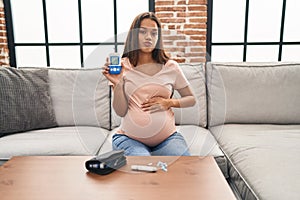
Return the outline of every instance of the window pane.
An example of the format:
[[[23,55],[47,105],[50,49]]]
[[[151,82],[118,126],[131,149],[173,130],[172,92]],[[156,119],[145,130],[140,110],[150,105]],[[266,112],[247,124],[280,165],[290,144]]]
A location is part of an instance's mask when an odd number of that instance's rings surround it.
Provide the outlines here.
[[[286,6],[285,22],[284,33],[284,41],[287,42],[296,41],[300,41],[300,28],[299,30],[300,24],[299,20],[300,18],[300,11],[299,13],[300,7],[300,1],[298,0],[288,0]]]
[[[243,60],[243,46],[212,46],[212,52],[211,61],[217,62],[221,62],[225,61],[226,62],[242,62]]]
[[[117,25],[118,35],[124,33],[124,32],[128,33],[130,26],[135,17],[139,14],[143,12],[149,11],[149,0],[117,0]],[[118,38],[118,42],[124,42],[126,40],[121,40],[122,38]]]
[[[78,5],[78,1],[76,0],[49,0],[51,1],[46,1],[47,5],[47,18],[48,26],[49,42],[60,42],[64,43],[69,42],[79,42],[79,26]]]
[[[82,3],[82,17],[83,37],[83,41],[86,42],[103,42],[107,40],[114,37],[114,20],[113,5],[113,1],[86,0],[88,1],[81,1]]]
[[[249,4],[249,11],[248,42],[260,42],[262,41],[267,42],[279,42],[280,38],[281,19],[282,13],[282,0],[251,0]]]
[[[84,66],[92,68],[93,67],[99,67],[104,65],[106,61],[106,59],[109,55],[110,53],[114,52],[114,46],[112,45],[100,45],[96,46],[85,46],[83,47],[84,57]]]
[[[122,56],[125,46],[125,45],[118,45],[118,51]]]
[[[213,13],[212,36],[212,42],[243,42],[244,40],[245,13],[245,1],[229,0],[223,1],[225,0],[215,0],[213,3]]]
[[[118,42],[125,42],[128,34],[128,32],[122,32],[124,33],[119,33],[118,36]],[[129,32],[129,28],[128,26],[128,30]]]
[[[295,61],[299,62],[300,60],[299,51],[300,53],[300,45],[285,45],[283,46],[282,57],[282,61]]]
[[[246,61],[255,62],[269,62],[278,61],[279,46],[278,45],[258,46],[254,45],[254,46],[251,45],[250,47],[248,44],[247,49],[247,54]]]
[[[17,46],[16,49],[16,58],[17,66],[20,67],[38,67],[47,66],[46,59],[46,48],[44,47],[39,47],[33,46],[35,47],[26,46],[28,47],[23,47]]]
[[[32,43],[45,42],[45,36],[44,29],[43,16],[42,1],[38,0],[28,0],[24,1],[11,1],[12,13],[13,17],[14,35],[16,44],[17,43],[25,42],[28,43]]]
[[[49,47],[50,55],[50,66],[53,67],[72,68],[79,68],[81,67],[80,54],[80,47],[78,46],[55,46],[53,47]]]

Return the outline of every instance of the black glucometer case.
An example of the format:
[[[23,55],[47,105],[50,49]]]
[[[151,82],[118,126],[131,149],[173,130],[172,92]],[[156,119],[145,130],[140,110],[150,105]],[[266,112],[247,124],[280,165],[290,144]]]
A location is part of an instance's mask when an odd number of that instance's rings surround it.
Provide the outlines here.
[[[126,158],[124,155],[124,151],[122,150],[117,150],[115,151],[111,151],[98,156],[86,161],[85,164],[86,169],[91,172],[94,173],[102,175],[105,175],[110,173],[117,169],[118,169],[123,166],[127,163]]]

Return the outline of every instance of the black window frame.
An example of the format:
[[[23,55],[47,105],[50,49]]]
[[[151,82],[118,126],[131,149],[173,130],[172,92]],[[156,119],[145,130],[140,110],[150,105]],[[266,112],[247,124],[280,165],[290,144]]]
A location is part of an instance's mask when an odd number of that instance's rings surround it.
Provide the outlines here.
[[[207,62],[211,61],[212,53],[212,46],[243,46],[243,62],[247,62],[247,47],[253,45],[259,45],[263,46],[268,45],[278,45],[279,50],[278,53],[278,60],[276,61],[282,61],[282,49],[283,45],[300,45],[300,41],[298,42],[285,42],[283,41],[284,35],[285,13],[286,15],[286,0],[282,0],[282,9],[280,34],[280,38],[278,42],[248,42],[248,26],[249,6],[250,0],[246,0],[245,18],[244,35],[244,41],[242,42],[212,42],[212,38],[213,10],[213,0],[208,0],[207,9],[207,41],[206,45],[207,53],[206,60]]]
[[[3,0],[5,16],[6,27],[7,33],[7,37],[9,53],[9,62],[11,67],[17,67],[16,54],[15,50],[16,46],[46,46],[46,57],[47,67],[51,67],[50,59],[49,46],[80,46],[80,56],[81,66],[83,69],[84,65],[83,46],[102,45],[114,45],[115,50],[117,53],[119,45],[124,45],[124,42],[118,42],[117,33],[118,33],[117,26],[117,0],[113,0],[114,24],[114,42],[93,43],[91,42],[83,42],[82,19],[81,4],[81,0],[78,0],[79,26],[79,43],[50,43],[48,40],[48,34],[47,15],[46,0],[42,0],[43,10],[43,16],[45,35],[45,43],[15,43],[14,34],[13,24],[13,20],[11,6],[11,0]],[[155,12],[155,0],[148,0],[149,4],[149,12]]]

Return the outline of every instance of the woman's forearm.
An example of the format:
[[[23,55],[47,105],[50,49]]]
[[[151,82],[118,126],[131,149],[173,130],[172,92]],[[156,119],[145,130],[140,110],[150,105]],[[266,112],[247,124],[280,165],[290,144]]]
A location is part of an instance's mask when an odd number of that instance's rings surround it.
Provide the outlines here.
[[[128,107],[128,101],[124,92],[124,82],[122,78],[113,88],[113,107],[117,115],[121,116],[122,118],[127,113]]]
[[[192,96],[185,96],[181,98],[177,99],[169,99],[169,107],[180,108],[190,107],[194,105],[196,102],[194,96],[190,95]]]
[[[194,105],[195,105],[196,102],[195,97],[193,93],[191,88],[188,86],[178,90],[179,94],[180,94],[181,98],[175,99],[170,99],[170,101],[171,107],[180,108],[190,107]]]

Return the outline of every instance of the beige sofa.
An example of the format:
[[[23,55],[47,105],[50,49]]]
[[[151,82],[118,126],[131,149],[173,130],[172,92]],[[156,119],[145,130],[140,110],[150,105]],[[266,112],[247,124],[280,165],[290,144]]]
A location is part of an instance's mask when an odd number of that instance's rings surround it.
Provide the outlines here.
[[[10,93],[10,90],[29,90],[24,93],[35,93],[35,91],[30,91],[36,82],[41,85],[41,80],[32,77],[42,76],[43,83],[48,86],[48,94],[42,94],[40,98],[31,97],[26,98],[17,102],[16,106],[18,111],[11,113],[1,114],[0,122],[7,125],[1,128],[0,147],[0,158],[3,163],[13,156],[30,155],[98,155],[108,151],[112,150],[111,139],[112,135],[120,124],[120,119],[114,112],[111,106],[111,98],[112,92],[105,77],[101,74],[101,68],[71,69],[35,68],[6,69],[0,72],[2,77],[7,76],[2,82],[11,82],[11,88],[1,93]],[[226,173],[226,160],[216,141],[208,129],[205,128],[207,124],[205,76],[203,65],[200,64],[196,65],[185,65],[181,67],[191,83],[197,99],[196,105],[192,108],[180,109],[174,109],[178,131],[181,132],[187,141],[192,155],[204,156],[211,155],[215,156],[224,173]],[[44,113],[37,113],[44,117],[36,116],[32,117],[30,114],[34,112],[39,105],[46,102],[39,102],[48,98],[50,104]],[[20,124],[28,125],[22,119],[27,118],[33,121],[40,121],[40,123],[30,125],[24,130]],[[20,129],[11,130],[17,122],[12,122],[16,117],[11,114],[18,115]],[[24,82],[35,82],[27,87],[14,83],[20,80]],[[11,99],[21,94],[9,94]],[[11,101],[1,97],[1,101]],[[2,109],[10,107],[3,104]],[[179,95],[175,92],[174,99]],[[45,87],[38,90],[46,90],[47,88]],[[18,104],[24,104],[22,107]],[[49,115],[47,118],[43,115]],[[14,131],[11,133],[6,133],[10,131]],[[38,73],[45,73],[41,75]]]
[[[205,68],[202,64],[193,65],[183,64],[181,68],[190,82],[196,96],[197,102],[193,108],[174,109],[177,127],[187,141],[192,155],[202,156],[213,155],[216,159],[221,169],[238,198],[247,200],[258,199],[268,200],[285,199],[293,200],[300,199],[300,172],[300,63],[227,63],[208,63]],[[120,123],[120,118],[116,116],[111,107],[111,91],[99,68],[93,69],[57,69],[47,68],[39,69],[27,68],[22,70],[21,76],[18,72],[9,75],[0,68],[0,83],[1,87],[0,108],[0,158],[3,163],[13,156],[24,155],[87,155],[94,156],[111,150],[111,137]],[[22,83],[27,81],[30,92],[21,91]],[[14,112],[13,105],[6,105],[7,101],[18,103]],[[44,87],[32,86],[29,82],[36,82]],[[40,113],[36,111],[37,107],[47,110]],[[9,94],[18,87],[17,94]],[[30,72],[39,79],[29,76]],[[16,96],[23,96],[18,102]],[[12,112],[19,116],[10,116]],[[174,92],[174,99],[179,95]],[[33,121],[38,123],[28,126]],[[37,91],[45,91],[36,95]],[[20,132],[15,130],[19,126]],[[2,88],[11,88],[6,91]],[[36,88],[32,93],[31,88]]]

